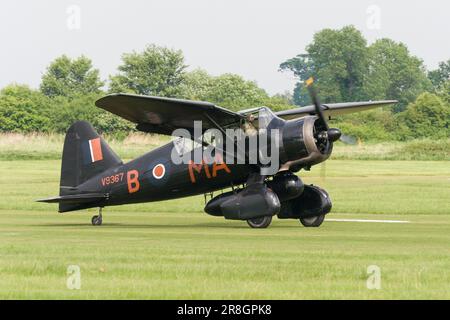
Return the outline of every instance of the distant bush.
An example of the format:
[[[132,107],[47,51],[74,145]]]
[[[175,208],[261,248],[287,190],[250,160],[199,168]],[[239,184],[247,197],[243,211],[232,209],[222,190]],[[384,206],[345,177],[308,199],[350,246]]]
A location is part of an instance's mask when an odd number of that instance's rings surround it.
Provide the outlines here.
[[[7,87],[6,87],[0,91],[0,131],[5,132],[21,132],[25,133],[30,132],[48,132],[52,131],[52,122],[50,116],[51,115],[52,103],[50,99],[44,96],[38,91],[33,90],[26,86],[12,85]]]
[[[83,120],[90,122],[99,133],[105,133],[116,134],[122,136],[134,130],[134,124],[95,106],[95,101],[105,94],[89,94],[87,95],[81,95],[68,99],[64,97],[57,97],[53,98],[54,112],[51,117],[54,124],[54,131],[57,132],[64,133],[74,121]]]
[[[397,155],[409,155],[412,159],[419,160],[433,160],[437,159],[450,161],[450,139],[443,140],[427,139],[422,139],[418,140],[413,140],[405,143],[399,151]]]
[[[391,142],[369,143],[363,143],[355,145],[346,145],[338,142],[333,149],[332,159],[347,160],[413,160],[426,161],[433,160],[450,161],[450,139],[439,140],[431,139],[420,139],[404,142]]]
[[[388,141],[392,140],[403,141],[428,138],[441,139],[445,139],[450,137],[450,103],[442,99],[436,94],[425,92],[418,96],[416,100],[408,105],[404,111],[394,114],[389,108],[379,109],[338,117],[332,125],[341,129],[344,134],[353,136],[365,141]]]
[[[439,139],[450,137],[450,105],[446,103],[436,95],[431,93],[426,92],[419,95],[415,102],[408,105],[405,111],[397,115],[397,121],[404,124],[409,130],[403,133],[405,139],[414,138],[420,138],[427,137]]]
[[[34,132],[51,133],[65,133],[69,126],[77,120],[85,120],[91,123],[101,133],[112,134],[122,139],[135,130],[134,124],[95,106],[95,101],[105,94],[95,93],[68,97],[60,96],[49,98],[38,91],[22,85],[11,85],[0,91],[0,131],[28,133]],[[333,126],[340,128],[344,134],[353,136],[363,141],[383,141],[420,139],[425,138],[444,139],[450,137],[450,104],[433,93],[423,93],[403,111],[394,115],[389,108],[379,109],[338,117],[329,124]],[[276,111],[292,107],[286,98],[263,96],[259,103],[268,106]]]
[[[335,121],[330,122],[330,125],[341,129],[344,134],[355,137],[363,141],[381,141],[396,140],[395,123],[392,113],[389,109],[376,109],[360,113],[350,114],[339,118]]]
[[[119,136],[126,136],[129,132],[134,130],[134,124],[101,109],[95,106],[95,101],[103,95],[94,93],[69,97],[59,96],[50,98],[44,95],[39,91],[28,88],[30,87],[19,85],[11,85],[0,91],[0,132],[11,132],[30,133],[34,132],[49,133],[53,132],[58,133],[65,133],[72,123],[79,120],[84,120],[90,122],[101,133],[113,133]]]

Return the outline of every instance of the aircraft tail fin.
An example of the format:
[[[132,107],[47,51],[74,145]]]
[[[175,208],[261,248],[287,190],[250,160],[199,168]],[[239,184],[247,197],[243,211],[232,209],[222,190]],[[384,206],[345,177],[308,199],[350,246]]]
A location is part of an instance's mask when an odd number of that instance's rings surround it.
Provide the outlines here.
[[[60,183],[60,197],[53,198],[59,203],[59,212],[69,211],[80,204],[91,200],[94,202],[99,199],[94,197],[90,198],[79,194],[79,199],[75,196],[78,192],[77,187],[81,184],[93,177],[108,169],[122,164],[121,160],[107,144],[97,133],[90,123],[83,121],[77,121],[68,130],[66,134],[63,150]],[[70,195],[72,199],[64,197]]]

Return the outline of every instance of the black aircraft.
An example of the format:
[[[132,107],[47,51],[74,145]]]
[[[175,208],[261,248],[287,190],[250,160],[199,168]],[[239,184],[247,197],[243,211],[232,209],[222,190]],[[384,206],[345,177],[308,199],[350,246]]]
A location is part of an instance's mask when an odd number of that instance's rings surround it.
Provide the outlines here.
[[[226,219],[244,220],[253,228],[265,228],[270,224],[274,215],[281,219],[298,219],[305,227],[319,227],[326,214],[330,212],[332,204],[328,193],[318,186],[306,185],[295,173],[302,169],[307,170],[312,166],[327,160],[331,154],[334,142],[340,138],[341,130],[328,127],[327,120],[334,116],[394,104],[395,100],[325,104],[319,102],[310,79],[307,83],[314,105],[274,113],[266,107],[256,108],[239,112],[234,112],[206,102],[126,94],[114,94],[106,96],[95,102],[97,106],[135,123],[138,131],[170,135],[178,128],[194,134],[192,140],[182,137],[174,139],[169,143],[127,163],[123,162],[97,133],[89,123],[82,121],[76,122],[69,128],[65,138],[62,161],[59,196],[38,201],[59,204],[59,213],[95,207],[99,207],[99,214],[92,217],[92,225],[102,225],[102,208],[108,206],[166,200],[202,194],[212,196],[205,208],[206,213],[215,216],[222,216]],[[231,163],[214,155],[217,151],[213,140],[206,137],[209,129],[215,129],[224,134],[226,147],[239,147],[236,138],[230,138],[228,129],[242,129],[245,134],[243,142],[248,141],[250,136],[260,137],[270,131],[278,130],[279,135],[269,138],[268,146],[275,146],[278,153],[277,172],[263,174],[264,166],[257,148],[256,162],[244,161]],[[203,159],[175,164],[171,157],[174,152],[194,158],[195,151],[204,150],[209,147],[213,158],[210,162]],[[250,159],[250,148],[244,143],[243,152],[245,160]],[[196,137],[194,124],[200,120],[203,130]],[[213,198],[213,191],[232,189]]]

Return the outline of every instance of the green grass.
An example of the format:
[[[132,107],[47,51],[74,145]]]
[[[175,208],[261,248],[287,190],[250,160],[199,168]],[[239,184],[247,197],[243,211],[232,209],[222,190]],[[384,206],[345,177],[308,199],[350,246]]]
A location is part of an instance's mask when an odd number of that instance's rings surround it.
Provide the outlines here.
[[[38,198],[57,194],[60,162],[55,160],[36,161],[0,161],[0,298],[64,299],[81,298],[129,299],[134,298],[163,298],[298,299],[396,299],[400,298],[413,299],[450,298],[450,162],[429,161],[327,161],[326,179],[320,178],[321,166],[314,167],[310,173],[301,173],[305,182],[318,184],[328,189],[335,206],[328,218],[357,218],[409,220],[409,224],[326,222],[319,228],[302,228],[296,220],[274,220],[269,229],[257,230],[248,228],[245,222],[228,221],[202,213],[203,197],[196,197],[164,202],[105,208],[104,226],[92,227],[89,221],[95,210],[58,215],[55,205],[32,202]],[[381,267],[381,290],[366,289],[367,268],[370,264]],[[66,286],[68,265],[78,265],[81,269],[81,290],[69,290]]]
[[[64,135],[58,134],[44,134],[38,133],[25,135],[18,133],[0,133],[0,160],[56,160],[61,158],[64,140]],[[171,138],[167,136],[138,133],[132,133],[126,139],[119,140],[114,137],[108,136],[104,137],[112,149],[124,158],[134,158],[143,154],[165,143],[169,142]]]
[[[361,143],[354,145],[348,145],[341,143],[336,143],[333,152],[333,158],[343,160],[420,160],[424,161],[431,160],[441,160],[450,161],[450,139],[443,140],[423,139],[419,139],[403,142],[396,142],[392,141],[388,142],[380,142],[376,143],[372,142],[366,143]]]
[[[450,139],[442,140],[423,139],[404,142],[380,142],[376,143],[372,142],[361,143],[354,145],[346,145],[340,142],[336,143],[332,155],[334,159],[345,160],[419,160],[423,161],[436,160],[450,161]],[[55,160],[60,159],[64,140],[64,136],[60,134],[30,134],[26,135],[13,133],[0,133],[0,160]],[[165,143],[169,142],[171,138],[166,136],[137,133],[133,133],[123,140],[119,140],[110,136],[106,136],[105,139],[114,151],[118,153],[124,159],[130,159],[141,155]]]

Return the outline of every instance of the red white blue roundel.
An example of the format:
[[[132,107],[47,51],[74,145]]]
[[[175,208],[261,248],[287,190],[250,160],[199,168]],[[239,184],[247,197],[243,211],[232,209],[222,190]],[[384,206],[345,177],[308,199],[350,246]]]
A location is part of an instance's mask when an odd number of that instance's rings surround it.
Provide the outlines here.
[[[148,168],[145,174],[146,179],[150,185],[154,186],[159,187],[166,184],[170,178],[171,174],[171,163],[170,159],[164,158],[157,158],[150,162],[147,168]]]
[[[164,165],[165,164],[159,163],[155,165],[152,170],[152,174],[155,179],[159,179],[158,180],[163,178],[166,172],[166,169]]]

